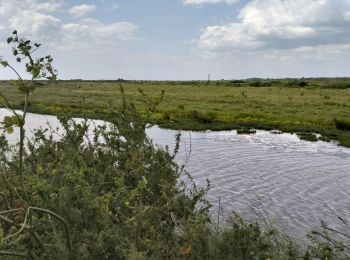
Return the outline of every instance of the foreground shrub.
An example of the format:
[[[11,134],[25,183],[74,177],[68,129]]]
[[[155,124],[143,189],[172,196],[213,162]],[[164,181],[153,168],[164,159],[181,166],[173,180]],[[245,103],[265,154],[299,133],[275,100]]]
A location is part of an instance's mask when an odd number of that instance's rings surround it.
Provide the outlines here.
[[[54,129],[40,129],[35,131],[33,139],[25,141],[25,130],[26,114],[30,96],[37,87],[42,87],[46,82],[40,79],[56,80],[56,73],[51,64],[53,60],[50,56],[35,59],[32,55],[41,45],[18,37],[16,30],[7,42],[14,45],[13,52],[18,62],[27,61],[25,67],[33,80],[25,81],[8,61],[0,59],[1,65],[14,71],[19,79],[13,84],[24,94],[23,113],[14,110],[10,101],[0,92],[3,104],[14,115],[5,118],[2,124],[5,131],[12,134],[13,128],[18,127],[20,131],[19,143],[10,149],[3,135],[0,136],[0,172],[2,180],[0,184],[0,250],[0,255],[20,257],[28,259],[124,259],[133,254],[160,258],[178,255],[179,235],[177,229],[185,225],[189,219],[199,216],[208,221],[208,204],[203,198],[205,190],[196,188],[191,179],[179,181],[181,175],[186,175],[185,171],[174,163],[174,158],[178,148],[171,154],[165,149],[155,146],[146,135],[145,130],[149,118],[141,117],[134,106],[124,98],[122,106],[108,116],[109,123],[89,130],[89,120],[86,119],[79,123],[66,116],[59,117],[64,132],[56,139],[53,134]],[[145,98],[148,107],[147,116],[150,117],[161,99]]]

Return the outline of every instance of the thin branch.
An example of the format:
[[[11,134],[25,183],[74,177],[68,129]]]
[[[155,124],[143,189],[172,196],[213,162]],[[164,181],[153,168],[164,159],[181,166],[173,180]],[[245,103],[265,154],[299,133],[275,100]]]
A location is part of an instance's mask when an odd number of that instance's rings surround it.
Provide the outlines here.
[[[350,235],[334,229],[332,228],[330,228],[326,226],[323,226],[321,227],[327,230],[331,231],[344,236],[350,239]]]
[[[0,93],[0,97],[5,101],[5,105],[4,103],[2,103],[6,109],[13,113],[17,118],[19,122],[21,119],[21,118],[15,110],[14,110],[9,102],[5,96]]]
[[[60,221],[64,225],[67,239],[68,248],[70,253],[71,253],[72,249],[71,239],[70,237],[69,228],[67,223],[66,220],[57,214],[49,210],[36,207],[30,207],[30,209],[45,213],[51,215]]]
[[[19,227],[17,228],[22,228],[22,225],[16,223],[9,219],[5,217],[0,215],[0,221],[2,221],[12,226]],[[30,229],[31,228],[27,226],[23,227],[26,229]]]
[[[28,103],[29,93],[27,93],[25,97],[23,111],[23,125],[25,121],[24,122],[27,112]]]
[[[28,217],[28,216],[30,209],[28,208],[25,215],[25,219],[24,220],[21,228],[16,232],[15,233],[3,238],[3,240],[5,240],[10,239],[10,238],[15,236],[19,234],[23,231],[26,226],[27,221]]]
[[[56,134],[58,137],[63,138],[63,135],[61,134],[53,128],[49,122],[48,120],[46,123],[48,126],[50,130],[52,136],[52,133]]]
[[[341,242],[336,241],[338,240],[333,239],[327,235],[324,234],[320,232],[316,231],[315,233],[323,238],[327,241],[331,243],[336,247],[340,248],[344,248],[348,250],[350,250],[350,247],[349,247],[345,245]]]
[[[41,45],[39,45],[39,47],[37,47],[28,53],[31,54],[32,54],[40,48]]]
[[[0,212],[0,215],[8,214],[20,211],[24,211],[24,209],[22,208],[16,208],[18,209],[13,209],[5,211]]]
[[[188,163],[189,163],[192,152],[192,139],[191,132],[189,132],[189,150],[187,153],[187,146],[185,141],[185,147],[186,153],[185,162],[182,164],[180,172],[178,174],[179,177],[183,172]]]
[[[19,77],[17,78],[21,81],[23,81],[23,80],[19,73],[9,64],[6,65],[9,67],[14,73],[15,71],[15,74]]]
[[[0,251],[0,255],[5,256],[15,256],[20,257],[27,258],[27,255],[22,253],[14,252],[4,251]]]
[[[29,93],[27,93],[25,97],[25,101],[23,110],[23,114],[22,118],[19,123],[20,129],[20,137],[19,156],[19,171],[21,188],[25,198],[28,200],[28,196],[24,182],[24,177],[23,162],[24,144],[25,132],[24,127],[27,110],[28,101]]]

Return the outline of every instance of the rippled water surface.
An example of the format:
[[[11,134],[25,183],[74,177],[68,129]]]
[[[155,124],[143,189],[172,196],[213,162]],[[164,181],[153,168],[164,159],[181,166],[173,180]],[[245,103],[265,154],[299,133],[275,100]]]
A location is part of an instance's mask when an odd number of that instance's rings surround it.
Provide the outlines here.
[[[211,187],[208,198],[214,205],[212,211],[215,217],[218,211],[218,201],[220,196],[221,205],[224,210],[223,216],[227,216],[232,211],[236,211],[247,217],[263,215],[293,236],[301,237],[313,227],[317,226],[322,219],[337,227],[339,220],[337,216],[350,220],[350,149],[339,147],[333,143],[318,142],[314,143],[299,140],[296,135],[288,134],[275,134],[265,131],[259,131],[254,135],[237,135],[236,131],[204,132],[182,132],[181,150],[177,158],[179,163],[184,163],[189,154],[190,156],[185,168],[189,171],[199,185],[205,185],[206,179],[210,179]],[[168,145],[171,150],[174,146],[176,131],[153,127],[148,130],[149,135],[155,143],[163,146]],[[56,117],[30,114],[27,121],[30,130],[49,122],[55,128],[58,123]],[[6,113],[4,109],[0,109],[0,121]],[[9,137],[11,142],[15,142],[16,138],[15,134]]]

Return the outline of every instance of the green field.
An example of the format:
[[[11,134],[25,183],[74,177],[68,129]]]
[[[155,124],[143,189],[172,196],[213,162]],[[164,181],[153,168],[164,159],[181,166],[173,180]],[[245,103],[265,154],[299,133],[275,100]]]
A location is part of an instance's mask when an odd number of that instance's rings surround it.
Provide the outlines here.
[[[179,82],[173,81],[160,82],[142,81],[58,81],[47,86],[37,89],[30,100],[30,110],[34,112],[56,114],[66,110],[76,116],[83,114],[83,102],[85,98],[85,113],[94,118],[103,118],[112,109],[116,108],[121,101],[120,84],[124,87],[126,95],[134,101],[140,111],[143,111],[145,97],[139,93],[139,89],[143,90],[148,96],[157,97],[164,89],[165,95],[163,101],[157,109],[154,119],[156,123],[163,127],[178,129],[200,130],[247,129],[251,128],[264,129],[277,129],[288,132],[298,132],[302,139],[317,140],[311,133],[317,133],[322,134],[321,140],[339,140],[341,145],[350,146],[350,79],[345,78],[329,79],[298,79],[267,80],[253,79],[249,80],[215,81],[210,82],[198,81]],[[0,90],[19,108],[23,102],[16,88],[7,81],[0,81]]]

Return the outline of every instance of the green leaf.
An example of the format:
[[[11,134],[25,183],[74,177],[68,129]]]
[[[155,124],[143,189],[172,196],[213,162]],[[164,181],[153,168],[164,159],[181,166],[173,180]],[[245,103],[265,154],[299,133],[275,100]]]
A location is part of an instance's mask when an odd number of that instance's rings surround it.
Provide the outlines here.
[[[0,60],[0,64],[5,67],[9,66],[9,63],[8,62],[4,60]]]
[[[136,221],[136,217],[134,216],[130,217],[132,218],[127,219],[124,223],[126,224],[131,223]]]
[[[41,70],[40,66],[36,65],[37,66],[33,66],[31,72],[33,76],[33,78],[38,78],[40,74]]]
[[[12,134],[14,130],[13,127],[9,126],[10,127],[6,127],[5,129],[8,134]]]
[[[5,116],[3,121],[2,124],[4,128],[8,134],[12,134],[14,130],[13,127],[15,126],[19,126],[20,124],[19,120],[16,115],[11,117],[9,116]]]

